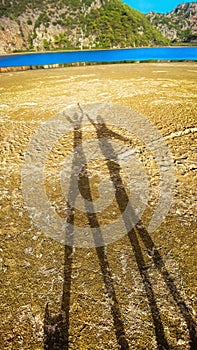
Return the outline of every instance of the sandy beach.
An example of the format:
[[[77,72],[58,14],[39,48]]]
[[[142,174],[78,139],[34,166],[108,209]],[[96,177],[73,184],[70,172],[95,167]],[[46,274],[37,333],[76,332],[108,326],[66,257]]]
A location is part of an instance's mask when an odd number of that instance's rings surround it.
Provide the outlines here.
[[[197,310],[197,274],[196,187],[197,181],[196,166],[197,64],[193,62],[165,63],[111,64],[4,73],[0,75],[1,158],[2,205],[1,218],[2,226],[0,267],[1,283],[0,287],[1,305],[1,338],[0,349],[29,350],[53,349],[51,345],[55,337],[63,339],[65,345],[58,345],[57,349],[90,350],[109,350],[128,349],[149,350],[164,349],[177,350],[189,350],[194,339],[194,322]],[[70,105],[105,102],[116,104],[134,110],[156,126],[167,144],[174,163],[176,180],[173,202],[168,214],[161,225],[150,235],[137,231],[129,236],[125,233],[122,238],[102,248],[66,248],[34,225],[30,218],[22,193],[21,174],[25,153],[29,143],[41,123],[54,117]],[[69,140],[73,135],[69,134],[53,151],[46,166],[46,191],[61,215],[61,192],[56,183],[59,163],[73,147]],[[142,218],[144,225],[149,222],[157,202],[158,196],[159,173],[153,157],[147,150],[138,154],[140,161],[144,164],[150,189],[150,197]],[[99,180],[95,175],[102,167],[102,163],[91,164],[93,197]],[[128,130],[121,130],[121,122],[114,131],[125,137],[124,146],[130,146],[129,124],[133,121],[128,119]],[[87,139],[95,132],[93,128],[84,134]],[[84,218],[79,216],[78,221],[83,223]]]

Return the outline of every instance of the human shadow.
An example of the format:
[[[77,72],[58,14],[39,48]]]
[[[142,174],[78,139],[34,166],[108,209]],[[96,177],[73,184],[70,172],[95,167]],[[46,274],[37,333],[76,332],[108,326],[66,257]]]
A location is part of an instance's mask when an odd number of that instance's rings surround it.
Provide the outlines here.
[[[67,220],[68,224],[68,232],[66,232],[67,240],[69,240],[69,245],[65,245],[64,256],[64,277],[61,310],[57,316],[51,316],[49,309],[49,305],[47,304],[45,309],[44,330],[44,350],[69,350],[69,317],[70,301],[72,272],[73,252],[74,234],[74,206],[78,193],[75,189],[76,185],[74,177],[71,175],[68,194],[68,216]],[[84,202],[89,225],[92,228],[96,228],[96,232],[93,235],[97,255],[104,283],[110,303],[112,317],[117,341],[121,350],[127,350],[129,347],[126,337],[120,309],[116,295],[111,272],[107,256],[105,250],[102,234],[96,214],[94,214],[94,208],[89,179],[86,175],[82,182],[85,188],[85,196],[89,200]],[[72,167],[73,172],[80,168],[87,163],[84,151],[82,145],[82,132],[81,128],[82,116],[77,115],[76,113],[74,123],[74,143]],[[72,124],[74,121],[67,117]]]
[[[59,313],[56,317],[50,314],[48,302],[45,309],[44,330],[44,350],[67,350],[69,346],[69,327],[70,321],[69,317],[70,303],[71,286],[72,274],[73,250],[74,234],[74,204],[77,196],[77,192],[75,190],[75,183],[74,178],[75,177],[71,176],[68,193],[69,193],[69,202],[67,202],[67,228],[65,234],[69,243],[64,246],[64,263],[63,288],[61,304],[61,308]],[[79,165],[80,159],[80,154],[74,150],[82,145],[82,133],[81,129],[82,117],[76,114],[74,120],[72,120],[67,116],[68,121],[74,126],[73,131],[74,131],[73,138],[73,146],[74,154],[72,162],[72,169],[74,169]]]
[[[89,118],[96,130],[97,136],[102,153],[106,160],[111,180],[114,186],[116,200],[123,218],[126,232],[127,232],[143,283],[152,316],[157,344],[159,350],[170,349],[169,345],[166,338],[162,321],[159,309],[149,274],[148,267],[145,261],[139,239],[140,238],[146,248],[152,252],[152,258],[155,266],[163,278],[168,289],[178,307],[181,314],[186,323],[190,337],[190,350],[194,350],[197,348],[196,325],[185,302],[181,296],[179,291],[166,267],[162,257],[152,239],[150,235],[144,227],[142,223],[137,217],[131,205],[120,174],[121,169],[115,152],[109,140],[111,138],[116,138],[123,141],[129,141],[122,136],[112,131],[107,127],[102,119],[99,116],[96,123]],[[71,176],[69,188],[69,198],[67,222],[70,224],[66,233],[69,238],[69,246],[65,245],[64,260],[64,278],[61,309],[57,316],[51,316],[48,303],[46,304],[44,326],[44,350],[69,350],[69,317],[71,284],[72,274],[74,222],[74,205],[77,194],[75,190],[75,182]],[[94,212],[94,205],[88,176],[85,174],[79,184],[84,187],[81,193],[85,193],[85,205],[86,213],[90,227],[95,229],[92,232],[100,267],[102,272],[103,279],[110,302],[111,312],[113,320],[115,333],[120,349],[125,350],[130,348],[125,334],[124,325],[115,291],[111,272],[105,249],[101,230],[97,216]],[[72,167],[73,169],[87,163],[83,149],[82,144],[81,117],[74,125],[74,150],[77,146],[77,152],[74,152]],[[125,206],[129,207],[129,210],[125,216]],[[137,223],[132,230],[133,222]]]
[[[196,325],[185,302],[181,296],[179,291],[166,267],[161,255],[147,230],[137,216],[131,205],[120,174],[120,166],[115,152],[109,139],[115,136],[118,139],[122,141],[123,137],[116,134],[108,128],[100,116],[97,117],[97,122],[93,121],[89,116],[87,116],[89,120],[95,127],[100,148],[103,155],[106,159],[110,177],[114,187],[116,200],[123,218],[126,231],[135,257],[145,290],[151,313],[154,326],[158,350],[170,349],[169,345],[166,338],[160,312],[151,282],[148,270],[139,241],[140,238],[148,250],[153,252],[152,258],[155,266],[163,278],[170,293],[178,307],[181,314],[186,323],[190,338],[190,350],[194,350],[197,349],[197,336]],[[127,213],[124,212],[125,204],[127,202]]]

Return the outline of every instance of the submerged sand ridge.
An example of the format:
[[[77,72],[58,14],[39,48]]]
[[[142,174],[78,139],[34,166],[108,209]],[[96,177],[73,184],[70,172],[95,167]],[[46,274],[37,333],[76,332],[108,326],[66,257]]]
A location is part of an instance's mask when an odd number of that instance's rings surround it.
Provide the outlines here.
[[[122,346],[132,349],[158,349],[157,343],[164,347],[168,343],[170,349],[190,349],[189,340],[192,336],[192,320],[196,315],[196,225],[195,219],[196,205],[195,189],[196,183],[196,63],[163,63],[161,64],[133,64],[80,67],[7,73],[1,75],[1,104],[2,166],[1,170],[2,188],[2,206],[1,273],[3,282],[1,286],[2,310],[2,349],[43,349],[44,320],[45,318],[45,350],[56,333],[55,323],[59,328],[59,338],[64,339],[69,333],[69,349],[118,349]],[[166,141],[173,157],[176,173],[176,183],[173,206],[162,225],[150,237],[137,233],[129,237],[126,236],[103,249],[67,249],[34,226],[30,219],[22,194],[21,181],[21,171],[28,144],[41,122],[52,118],[70,104],[84,103],[109,102],[133,108],[155,124]],[[58,212],[63,215],[65,203],[58,183],[59,165],[73,146],[72,132],[59,142],[47,160],[46,169],[46,187],[48,196]],[[152,155],[139,140],[133,140],[127,130],[121,130],[120,124],[115,131],[125,137],[124,144],[130,146],[134,141],[138,150],[145,150],[137,155],[145,167],[150,187],[150,195],[148,205],[143,217],[144,224],[148,222],[157,203],[159,178],[158,168]],[[91,163],[89,171],[92,191],[96,199],[101,165],[96,161]],[[93,128],[85,132],[83,138],[97,137]],[[61,298],[64,285],[67,298]],[[61,322],[61,303],[65,322]],[[106,166],[102,174],[107,174]],[[48,312],[57,317],[50,316]]]

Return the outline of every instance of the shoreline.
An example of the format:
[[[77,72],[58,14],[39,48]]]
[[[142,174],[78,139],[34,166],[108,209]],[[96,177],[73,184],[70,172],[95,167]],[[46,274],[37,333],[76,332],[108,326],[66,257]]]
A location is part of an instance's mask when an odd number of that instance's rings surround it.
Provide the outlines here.
[[[0,53],[0,57],[3,56],[21,55],[26,54],[37,54],[54,53],[71,52],[96,51],[103,51],[123,50],[127,50],[146,49],[159,48],[157,49],[166,48],[189,48],[189,47],[193,48],[197,47],[197,42],[196,45],[182,45],[184,44],[178,45],[158,46],[151,46],[135,47],[115,48],[100,48],[86,49],[80,50],[82,49],[75,49],[59,50],[55,50],[47,51],[49,50],[41,51],[22,51],[5,53],[5,52]]]
[[[145,63],[148,64],[155,63],[153,64],[174,63],[178,63],[176,64],[183,63],[190,63],[196,64],[197,62],[196,60],[178,60],[180,61],[174,60],[148,60],[146,61],[130,61],[110,62],[79,62],[69,63],[61,64],[63,63],[57,64],[40,65],[30,66],[16,66],[4,67],[0,67],[0,73],[19,72],[30,70],[36,70],[53,69],[62,68],[77,67],[92,66],[107,65],[128,64],[141,64]]]

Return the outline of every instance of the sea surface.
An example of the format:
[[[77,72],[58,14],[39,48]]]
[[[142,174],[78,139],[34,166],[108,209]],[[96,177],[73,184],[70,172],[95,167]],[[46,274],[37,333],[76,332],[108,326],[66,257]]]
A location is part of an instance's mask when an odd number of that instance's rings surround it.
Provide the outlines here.
[[[97,50],[54,52],[23,54],[6,55],[0,56],[0,67],[23,66],[35,66],[53,64],[61,64],[81,62],[93,63],[94,62],[113,62],[136,61],[159,60],[171,60],[175,61],[184,60],[197,60],[197,47],[167,47],[163,48],[135,48],[129,49]]]

